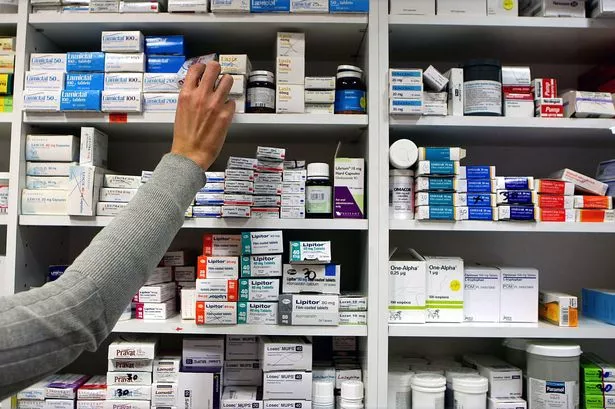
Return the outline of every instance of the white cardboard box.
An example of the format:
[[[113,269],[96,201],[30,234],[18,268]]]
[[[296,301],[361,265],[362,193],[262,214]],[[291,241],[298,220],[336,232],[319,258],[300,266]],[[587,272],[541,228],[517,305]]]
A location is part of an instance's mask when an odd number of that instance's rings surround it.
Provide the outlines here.
[[[452,15],[475,16],[486,16],[487,12],[486,8],[486,4],[484,0],[437,0],[437,15]]]
[[[277,56],[301,57],[305,57],[305,33],[300,33],[278,32],[277,35]]]
[[[22,189],[21,207],[22,215],[67,215],[68,205],[68,192],[60,190],[34,190]]]
[[[312,367],[312,344],[307,338],[299,337],[263,336],[260,341],[260,346],[261,351],[260,356],[262,360],[262,368],[264,372],[299,370],[311,371]]]
[[[161,303],[166,301],[174,297],[176,293],[176,287],[174,282],[171,282],[148,286],[144,286],[139,289],[137,302],[144,303]]]
[[[304,85],[288,84],[280,84],[276,86],[276,113],[304,113],[305,109],[305,104],[304,100],[305,94]]]
[[[533,268],[524,268],[500,267],[501,272],[500,321],[503,322],[533,323],[538,322],[539,288],[539,273],[537,269]],[[518,301],[523,299],[523,303]]]
[[[104,174],[106,170],[100,167],[92,166],[79,166],[70,166],[67,214],[74,216],[94,216],[96,215],[100,189],[102,185]]]
[[[214,397],[215,394],[219,394],[221,384],[220,373],[193,373],[181,372],[178,384],[178,396],[183,397],[177,406],[177,409],[209,409],[214,408],[214,402],[219,401],[219,396]]]
[[[258,351],[258,346],[259,346],[257,337],[253,336],[226,335],[226,346],[225,350],[226,354],[226,360],[255,360],[259,358]]]
[[[403,254],[395,252],[391,255],[389,263],[389,300],[388,304],[389,318],[389,323],[426,323],[426,311],[427,273],[425,260],[416,251],[409,249],[407,254]]]
[[[82,127],[80,137],[80,145],[79,164],[83,166],[92,166],[107,167],[108,153],[108,136],[104,133],[92,127]]]
[[[331,294],[340,294],[341,266],[334,264],[315,265],[303,264],[285,264],[283,267],[283,272],[282,287],[283,293],[308,293]]]
[[[305,80],[305,59],[302,57],[293,57],[284,56],[276,58],[276,84],[295,84],[304,86]]]
[[[268,372],[264,373],[263,382],[263,399],[278,399],[309,400],[312,396],[312,373],[303,371],[282,371],[280,372]]]
[[[501,16],[499,15],[508,16],[519,16],[519,0],[487,0],[487,15],[491,16],[492,15]]]
[[[30,134],[26,136],[26,161],[70,162],[75,161],[79,158],[79,142],[78,138],[72,135],[34,135]]]
[[[427,311],[426,322],[463,322],[463,307],[464,293],[463,282],[464,268],[463,259],[456,257],[437,257],[425,256],[427,272],[427,294],[426,301]]]
[[[436,0],[414,0],[410,1],[406,0],[390,0],[390,15],[410,15],[433,16],[436,14]]]
[[[224,361],[223,382],[225,386],[262,386],[263,374],[259,360],[249,360],[247,361]]]
[[[464,321],[469,322],[499,322],[499,313],[498,309],[493,307],[500,304],[500,293],[501,289],[500,278],[500,270],[493,267],[473,265],[466,265],[464,275]]]
[[[185,368],[200,368],[204,367],[213,368],[222,368],[224,360],[224,337],[218,336],[212,336],[205,338],[183,338],[182,355],[182,363]]]

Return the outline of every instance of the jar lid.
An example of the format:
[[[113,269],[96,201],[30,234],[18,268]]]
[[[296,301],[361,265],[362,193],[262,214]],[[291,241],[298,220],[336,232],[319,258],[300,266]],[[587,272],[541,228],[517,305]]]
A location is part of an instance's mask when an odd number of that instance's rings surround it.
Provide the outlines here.
[[[455,368],[447,370],[446,373],[447,382],[451,381],[453,378],[461,376],[465,376],[471,374],[478,374],[478,371],[472,368],[464,367],[458,367],[460,368]]]
[[[500,68],[501,67],[501,63],[499,60],[495,59],[473,59],[466,61],[464,64],[464,68],[476,66],[492,66]]]
[[[419,364],[417,365],[411,365],[411,370],[418,374],[429,374],[444,375],[445,369],[439,366],[438,366]]]
[[[393,169],[389,170],[389,176],[412,176],[414,175],[414,171],[413,170],[405,169]],[[427,362],[426,362],[423,364],[427,364]]]
[[[527,345],[528,347],[529,340],[521,338],[508,338],[508,339],[503,340],[502,345],[507,348],[512,349],[523,351],[525,352],[527,349]]]
[[[431,373],[420,373],[413,376],[411,383],[413,387],[436,388],[445,387],[446,383],[446,378],[442,375]]]
[[[363,382],[356,380],[344,380],[341,385],[341,397],[345,399],[354,400],[358,400],[363,398],[364,394]]]
[[[570,344],[551,342],[542,342],[538,343],[529,343],[527,347],[527,352],[536,355],[548,356],[553,357],[575,357],[580,356],[582,352],[580,346],[575,344]]]
[[[263,80],[273,82],[275,77],[273,73],[265,70],[257,70],[255,71],[251,71],[248,77],[249,80],[254,80],[254,81],[258,80],[263,81]]]
[[[389,151],[389,158],[392,166],[399,169],[407,169],[414,165],[418,159],[418,147],[411,141],[407,139],[401,139],[391,144]]]
[[[326,381],[314,381],[312,384],[312,401],[321,404],[328,404],[334,402],[334,383]]]
[[[307,177],[329,177],[329,165],[326,163],[311,163],[307,165]]]
[[[389,370],[388,375],[388,379],[389,385],[392,385],[400,387],[410,387],[412,378],[414,376],[414,372],[410,371],[393,371]]]
[[[343,78],[359,78],[359,80],[362,76],[362,74],[358,72],[350,71],[342,71],[344,72],[339,72],[336,74],[336,78],[338,79]]]
[[[475,374],[470,374],[468,375],[463,375],[456,377],[454,377],[452,383],[454,391],[458,391],[468,393],[486,393],[488,390],[488,378]]]
[[[340,65],[337,67],[337,71],[338,73],[348,71],[356,72],[362,74],[363,72],[364,71],[360,68],[356,66],[350,65]]]

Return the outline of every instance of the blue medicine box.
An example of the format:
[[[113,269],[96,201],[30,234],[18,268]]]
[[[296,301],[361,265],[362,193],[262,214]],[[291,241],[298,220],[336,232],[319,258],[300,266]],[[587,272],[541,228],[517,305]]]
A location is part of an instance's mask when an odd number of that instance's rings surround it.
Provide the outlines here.
[[[606,322],[612,325],[615,325],[615,292],[613,291],[601,289],[594,289],[582,288],[582,312],[584,316]]]
[[[56,280],[61,276],[62,276],[69,266],[70,265],[50,265],[48,269],[47,280],[47,282],[51,282]]]
[[[69,91],[63,90],[61,96],[60,111],[101,111],[101,91]]]
[[[182,66],[186,59],[185,56],[169,56],[151,55],[147,55],[147,65],[146,72],[151,73],[177,73]]]
[[[329,0],[329,9],[330,13],[369,13],[369,0]]]
[[[290,0],[251,0],[251,13],[268,13],[272,12],[289,13],[290,11]]]
[[[101,52],[67,52],[67,72],[104,72],[105,66],[105,53]]]
[[[65,79],[65,90],[70,91],[96,91],[94,90],[102,91],[104,88],[104,73],[67,73]]]
[[[157,55],[184,55],[184,35],[174,35],[172,36],[146,36],[145,41],[145,50],[146,54]]]

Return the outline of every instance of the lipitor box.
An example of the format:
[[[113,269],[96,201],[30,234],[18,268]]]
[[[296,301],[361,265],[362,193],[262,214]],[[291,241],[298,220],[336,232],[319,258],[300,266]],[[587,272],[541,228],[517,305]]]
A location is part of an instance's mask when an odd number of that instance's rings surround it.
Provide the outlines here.
[[[67,57],[66,53],[32,53],[30,56],[30,63],[29,70],[55,70],[63,72],[67,71]]]
[[[166,301],[174,297],[176,292],[176,287],[174,282],[168,282],[155,285],[148,286],[144,286],[139,289],[137,302],[146,303],[161,303]]]
[[[258,301],[254,302],[250,301],[241,301],[236,304],[238,309],[237,316],[237,320],[238,324],[265,325],[276,325],[278,322],[278,302],[264,302]]]
[[[233,325],[237,324],[237,302],[202,301],[196,301],[196,325]]]
[[[539,274],[538,270],[533,268],[524,268],[498,267],[501,271],[500,322],[521,322],[534,323],[538,321],[538,315],[539,293],[538,295]],[[519,299],[524,299],[523,303],[518,302]]]
[[[311,372],[299,371],[282,371],[278,372],[265,372],[263,378],[263,399],[303,399],[307,400],[311,399],[312,393],[312,376]]]
[[[270,301],[277,302],[279,298],[280,288],[280,280],[276,278],[243,278],[239,280],[239,301],[255,301],[259,302],[266,301],[264,302]]]
[[[281,230],[276,231],[248,232],[243,232],[241,242],[242,254],[247,255],[274,254],[279,254],[283,253],[283,234]]]
[[[427,292],[426,303],[427,311],[426,322],[463,322],[464,288],[463,284],[464,276],[464,263],[462,259],[457,257],[437,257],[425,256],[427,275]]]
[[[96,216],[96,207],[99,197],[100,189],[102,185],[105,169],[94,166],[78,166],[70,166],[69,185],[67,201],[67,214],[74,216]]]
[[[108,145],[108,136],[104,133],[92,127],[81,127],[79,163],[82,166],[88,166],[107,167]]]
[[[340,290],[341,272],[341,266],[333,264],[317,265],[285,264],[283,267],[283,282],[282,289],[284,293],[309,293],[332,294],[339,294]]]
[[[278,314],[278,324],[283,325],[338,325],[339,321],[339,296],[335,295],[314,295],[292,294],[282,294],[279,299]]]
[[[111,343],[108,349],[108,360],[114,360],[113,368],[109,371],[120,371],[129,370],[137,372],[151,372],[152,362],[156,354],[157,346],[157,340],[152,340],[130,341],[119,340]],[[133,365],[133,361],[126,361],[132,363],[128,366],[134,366],[134,368],[123,368],[127,365],[119,365],[120,361],[131,360],[136,360],[136,359],[144,361],[135,362]],[[142,370],[137,371],[137,368],[142,368]],[[111,369],[111,362],[109,366]]]
[[[231,280],[224,278],[210,278],[206,279],[196,279],[197,301],[238,301],[238,285],[237,280]]]
[[[26,138],[26,160],[31,161],[67,162],[77,161],[79,154],[79,139],[72,135],[33,135],[29,134]]]
[[[197,278],[201,279],[214,278],[237,279],[239,274],[239,262],[238,257],[230,256],[199,256],[197,260]]]
[[[474,265],[465,265],[464,278],[464,322],[499,322],[499,311],[494,306],[500,305],[500,293],[501,289],[500,278],[500,270],[493,267]]]
[[[60,111],[61,105],[61,99],[62,91],[58,90],[23,90],[24,103],[23,107],[25,111],[42,112],[56,112]]]
[[[135,73],[124,72],[120,72],[116,73],[111,72],[105,74],[104,81],[104,90],[130,90],[143,91],[143,73],[139,72]]]
[[[139,53],[144,51],[144,39],[143,34],[139,31],[103,31],[101,34],[101,51],[108,53]]]
[[[65,75],[63,72],[55,71],[42,71],[39,70],[35,71],[27,71],[25,75],[25,82],[24,89],[33,90],[31,89],[46,90],[60,90],[64,89]]]
[[[241,253],[241,235],[223,234],[216,234],[208,233],[203,236],[203,255],[208,256],[239,256]]]
[[[409,249],[405,254],[394,251],[389,260],[389,303],[388,307],[389,315],[389,323],[426,323],[426,315],[427,269],[425,259],[418,254],[415,250]]]
[[[263,373],[260,367],[260,362],[257,360],[240,360],[238,361],[225,361],[224,365],[223,378],[224,379],[223,383],[227,386],[262,386]]]
[[[289,263],[306,264],[316,264],[331,263],[331,241],[291,241],[290,246]]]
[[[305,33],[299,33],[277,32],[277,43],[276,47],[277,51],[277,56],[300,57],[305,57]]]
[[[121,371],[116,372],[107,372],[106,384],[110,386],[115,385],[152,385],[152,373],[148,372],[141,372]]]
[[[110,90],[108,91],[102,91],[101,111],[106,112],[142,112],[143,106],[142,99],[143,101],[143,94],[139,91],[126,91]]]
[[[364,172],[365,166],[365,162],[363,158],[335,158],[334,169],[334,218],[348,218],[361,219],[365,217],[364,199],[365,197],[365,177]]]

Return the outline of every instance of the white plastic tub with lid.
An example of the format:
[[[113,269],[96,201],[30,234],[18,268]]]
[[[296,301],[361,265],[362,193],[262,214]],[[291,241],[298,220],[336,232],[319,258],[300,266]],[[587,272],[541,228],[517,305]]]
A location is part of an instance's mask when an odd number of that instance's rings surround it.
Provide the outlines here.
[[[396,369],[390,368],[388,375],[388,407],[396,409],[411,409],[411,381],[414,374],[412,371],[401,369]]]
[[[529,341],[529,340],[521,338],[507,338],[502,343],[505,349],[505,357],[506,361],[515,366],[521,369],[525,372],[526,368],[527,360],[526,351]]]
[[[527,344],[527,371],[528,409],[534,409],[538,408],[545,409],[579,409],[579,377],[581,349],[579,345],[551,342],[536,342]]]
[[[453,408],[454,404],[453,383],[453,378],[462,376],[461,377],[469,375],[478,375],[478,371],[474,368],[462,367],[456,367],[447,370],[445,375],[446,377],[446,386],[447,388],[445,394],[445,408]]]
[[[444,409],[444,394],[446,387],[446,378],[442,375],[431,373],[423,373],[414,375],[411,382],[412,392],[412,409]]]
[[[482,376],[474,374],[467,374],[453,377],[454,403],[454,409],[486,409],[486,396],[488,389],[488,379]]]

